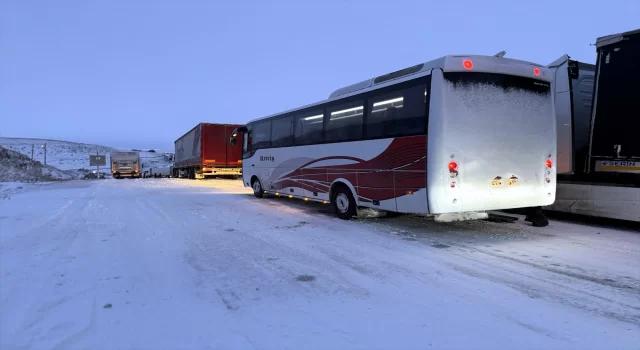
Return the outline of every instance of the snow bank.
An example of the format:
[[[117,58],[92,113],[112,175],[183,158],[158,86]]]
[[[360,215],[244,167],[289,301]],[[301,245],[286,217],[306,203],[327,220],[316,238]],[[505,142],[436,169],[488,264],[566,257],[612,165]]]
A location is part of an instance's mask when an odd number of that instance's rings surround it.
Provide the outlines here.
[[[28,157],[15,151],[9,150],[0,146],[0,181],[19,182],[33,182],[59,180],[70,180],[79,178],[80,174],[75,171],[64,171],[49,165],[43,165],[37,161],[33,161]]]

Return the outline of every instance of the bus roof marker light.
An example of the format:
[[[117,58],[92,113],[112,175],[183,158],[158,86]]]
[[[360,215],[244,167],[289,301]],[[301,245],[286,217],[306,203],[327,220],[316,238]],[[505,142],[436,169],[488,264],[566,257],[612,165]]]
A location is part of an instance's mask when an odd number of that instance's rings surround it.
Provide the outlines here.
[[[534,75],[536,76],[540,76],[541,72],[539,68],[535,67],[533,70]]]
[[[463,67],[468,70],[474,69],[473,68],[473,62],[470,60],[467,59],[463,60]]]

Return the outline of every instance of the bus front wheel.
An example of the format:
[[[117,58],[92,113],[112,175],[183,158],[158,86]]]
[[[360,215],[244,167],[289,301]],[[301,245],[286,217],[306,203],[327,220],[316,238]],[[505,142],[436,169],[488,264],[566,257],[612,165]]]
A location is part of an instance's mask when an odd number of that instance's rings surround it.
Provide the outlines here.
[[[263,198],[264,194],[260,181],[256,178],[254,178],[252,182],[252,187],[255,197],[259,198]]]
[[[343,185],[338,185],[334,191],[332,197],[332,204],[338,217],[344,220],[349,220],[357,214],[355,200],[349,188]]]

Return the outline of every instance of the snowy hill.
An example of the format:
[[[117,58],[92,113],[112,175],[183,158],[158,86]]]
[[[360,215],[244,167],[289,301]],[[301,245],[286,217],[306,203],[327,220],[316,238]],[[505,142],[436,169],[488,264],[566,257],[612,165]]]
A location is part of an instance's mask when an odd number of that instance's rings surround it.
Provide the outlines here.
[[[28,182],[60,180],[67,180],[78,179],[83,175],[79,172],[74,170],[61,170],[50,165],[44,165],[37,161],[32,160],[27,156],[20,153],[0,146],[0,181],[19,182]]]
[[[38,161],[44,164],[45,152],[44,146],[46,143],[46,164],[62,170],[74,170],[87,169],[94,170],[94,168],[89,166],[89,155],[94,154],[105,154],[109,165],[109,153],[112,151],[129,151],[132,149],[123,149],[105,146],[64,141],[43,139],[17,138],[12,138],[2,137],[0,140],[0,146],[20,153],[31,159],[33,150],[33,160]],[[161,152],[150,152],[147,150],[140,153],[143,170],[151,167],[156,168],[171,167],[172,154]]]

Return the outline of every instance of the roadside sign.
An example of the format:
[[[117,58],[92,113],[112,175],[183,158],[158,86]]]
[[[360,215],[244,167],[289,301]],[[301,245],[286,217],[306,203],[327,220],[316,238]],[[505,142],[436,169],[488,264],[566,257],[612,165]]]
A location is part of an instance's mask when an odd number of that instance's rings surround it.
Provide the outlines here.
[[[90,155],[90,166],[106,166],[106,156],[104,155]]]

